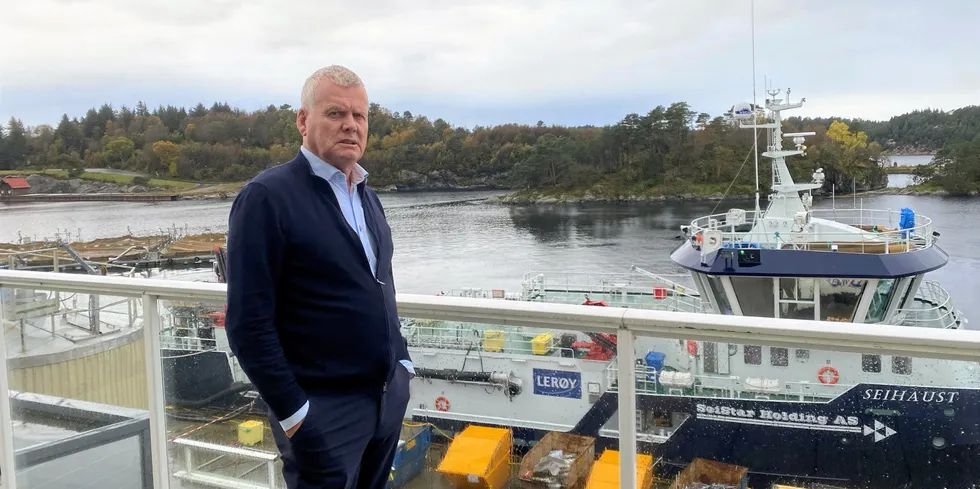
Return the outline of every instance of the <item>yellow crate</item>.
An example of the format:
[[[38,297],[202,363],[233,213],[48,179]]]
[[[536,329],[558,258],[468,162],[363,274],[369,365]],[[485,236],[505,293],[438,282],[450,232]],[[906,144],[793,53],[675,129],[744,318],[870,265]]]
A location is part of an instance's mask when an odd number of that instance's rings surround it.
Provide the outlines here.
[[[541,333],[531,340],[532,354],[537,355],[547,355],[551,349],[553,341],[553,333]]]
[[[263,422],[255,420],[252,420],[243,422],[238,425],[238,440],[240,444],[252,446],[261,443],[263,439],[265,426]]]
[[[585,489],[616,489],[620,487],[619,478],[619,469],[620,461],[619,452],[615,450],[605,450],[593,466],[586,485]],[[652,455],[636,454],[636,480],[638,489],[649,489],[652,485],[653,474],[652,470],[653,462]]]
[[[437,470],[445,476],[450,485],[458,489],[500,489],[506,485],[510,472],[510,461],[512,438],[510,429],[485,427],[470,425],[454,438]]]
[[[485,330],[483,338],[483,345],[484,351],[491,352],[502,352],[505,345],[505,332],[500,330]]]

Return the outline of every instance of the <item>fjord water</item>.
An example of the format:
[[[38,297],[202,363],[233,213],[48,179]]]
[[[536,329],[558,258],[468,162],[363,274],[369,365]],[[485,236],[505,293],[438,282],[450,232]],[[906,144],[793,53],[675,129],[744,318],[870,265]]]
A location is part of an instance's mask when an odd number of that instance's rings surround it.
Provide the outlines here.
[[[627,272],[632,264],[658,273],[684,273],[669,260],[669,253],[681,243],[679,227],[699,216],[714,212],[721,213],[732,207],[752,208],[752,202],[665,202],[626,204],[583,204],[508,206],[483,200],[500,192],[429,192],[381,194],[395,239],[394,271],[396,287],[403,292],[429,294],[460,287],[502,288],[516,292],[526,271]],[[14,242],[21,236],[44,237],[68,230],[74,240],[80,231],[83,240],[132,234],[161,233],[175,226],[191,232],[225,232],[231,201],[182,201],[166,203],[100,203],[0,204],[0,242]],[[836,198],[836,206],[896,210],[906,207],[931,218],[941,235],[940,246],[950,254],[950,264],[928,275],[949,290],[959,309],[980,326],[980,305],[974,299],[980,295],[980,249],[970,231],[980,213],[980,199],[927,196],[882,195],[855,199],[847,195]],[[831,199],[817,199],[814,207],[831,208]]]

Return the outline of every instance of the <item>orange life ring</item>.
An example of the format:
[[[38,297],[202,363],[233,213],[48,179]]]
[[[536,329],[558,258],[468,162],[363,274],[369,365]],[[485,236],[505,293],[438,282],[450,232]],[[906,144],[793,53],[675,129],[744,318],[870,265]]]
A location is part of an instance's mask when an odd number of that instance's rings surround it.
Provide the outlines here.
[[[450,401],[444,396],[439,396],[435,401],[435,406],[436,410],[445,412],[449,410],[450,406]]]
[[[818,371],[818,378],[822,384],[835,384],[839,381],[840,375],[838,370],[833,367],[829,366],[825,366]],[[830,374],[829,377],[825,374]]]

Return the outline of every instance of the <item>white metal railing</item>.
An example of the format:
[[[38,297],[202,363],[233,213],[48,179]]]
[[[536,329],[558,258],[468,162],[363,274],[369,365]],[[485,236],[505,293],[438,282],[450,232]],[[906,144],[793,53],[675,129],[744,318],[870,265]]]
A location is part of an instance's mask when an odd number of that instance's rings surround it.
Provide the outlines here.
[[[697,291],[689,274],[653,274],[634,266],[629,273],[601,273],[550,271],[539,271],[527,272],[523,275],[522,283],[526,289],[533,290],[541,287],[574,291],[586,290],[598,292],[613,292],[621,290],[640,291],[651,294],[650,286],[661,285],[674,290],[686,290],[692,292]]]
[[[959,313],[955,308],[948,292],[936,281],[923,281],[921,285],[916,292],[915,301],[923,305],[897,309],[896,313],[900,315],[902,325],[909,326],[934,327],[937,323],[943,328],[953,328],[958,327]]]
[[[779,248],[790,244],[804,249],[831,244],[850,246],[860,245],[860,249],[849,250],[853,252],[887,253],[912,251],[931,247],[935,242],[931,217],[914,214],[915,225],[901,230],[901,212],[892,210],[866,209],[836,209],[809,209],[810,217],[823,219],[858,228],[864,232],[850,232],[819,227],[812,232],[798,235],[791,232],[795,224],[792,217],[768,217],[759,212],[759,221],[765,230],[766,224],[775,225],[772,232],[779,232],[781,237],[765,243],[752,243],[757,246],[765,248]],[[742,244],[749,235],[748,230],[736,231],[733,221],[749,227],[757,218],[755,211],[744,211],[744,219],[732,221],[732,217],[743,213],[722,213],[703,216],[693,220],[688,228],[689,235],[694,237],[705,231],[714,230],[722,231],[722,244]]]
[[[690,297],[699,297],[698,289],[694,283],[694,279],[689,273],[679,274],[659,274],[648,271],[640,267],[633,265],[630,270],[647,277],[655,284],[666,287],[673,293]]]
[[[239,489],[277,489],[278,476],[275,463],[278,458],[278,454],[266,451],[237,447],[226,446],[178,437],[172,441],[183,449],[185,469],[174,472],[174,477],[191,483],[220,488]],[[238,477],[232,477],[217,475],[203,470],[209,465],[221,460],[227,457],[233,457],[239,459],[251,460],[255,463]],[[242,481],[242,478],[257,470],[264,468],[264,483]],[[198,464],[195,459],[195,452],[210,452],[219,454],[206,462]]]
[[[607,307],[586,307],[573,305],[398,294],[399,316],[407,317],[490,324],[505,324],[545,329],[617,333],[619,352],[634,352],[635,335],[676,339],[832,350],[975,361],[980,355],[980,331],[922,328],[690,313]],[[166,489],[170,486],[162,371],[160,355],[160,319],[158,305],[160,299],[179,300],[224,301],[227,287],[222,284],[0,270],[0,287],[63,291],[142,298],[145,311],[143,326],[149,402],[151,453],[155,489]],[[623,454],[636,454],[636,400],[634,355],[617,356],[618,412],[620,447]],[[0,395],[0,462],[3,468],[0,483],[6,489],[16,489],[13,439],[8,395]],[[635,456],[621,458],[620,474],[621,488],[636,488]],[[0,374],[0,393],[8,389],[8,373],[5,367]],[[0,361],[6,366],[6,349],[0,349]]]
[[[687,274],[654,274],[633,265],[630,273],[531,272],[525,273],[522,280],[521,300],[571,304],[582,304],[587,296],[592,300],[603,300],[612,306],[638,307],[661,310],[693,312],[705,312],[705,307],[691,276]]]
[[[507,326],[413,319],[403,320],[401,331],[410,346],[445,349],[474,350],[486,352],[501,352],[506,350],[510,354],[543,355],[562,353],[569,355],[574,351],[562,347],[560,343],[560,335],[558,331],[537,329],[525,331],[521,328],[515,330]]]
[[[809,399],[820,400],[829,400],[852,388],[856,384],[826,384],[803,381],[786,381],[761,377],[744,377],[728,375],[700,374],[664,370],[658,373],[668,376],[657,379],[658,370],[649,366],[635,365],[637,395],[653,395],[657,394],[682,395],[686,392],[699,396],[733,399],[740,399],[766,397],[793,398],[800,401]],[[610,361],[605,370],[606,389],[611,392],[617,392],[618,365]]]

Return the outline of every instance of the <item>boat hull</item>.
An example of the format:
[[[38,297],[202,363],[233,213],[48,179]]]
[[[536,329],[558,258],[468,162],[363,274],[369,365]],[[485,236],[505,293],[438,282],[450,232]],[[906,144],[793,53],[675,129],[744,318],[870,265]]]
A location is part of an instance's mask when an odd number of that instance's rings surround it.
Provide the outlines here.
[[[896,386],[861,386],[829,403],[746,400],[676,396],[638,396],[637,408],[689,413],[689,417],[663,441],[653,441],[640,435],[637,443],[638,451],[653,454],[658,463],[655,472],[658,477],[670,478],[697,457],[745,466],[750,469],[749,482],[752,487],[767,487],[773,483],[788,484],[819,483],[830,485],[876,489],[909,487],[920,488],[972,488],[980,478],[980,419],[965,417],[959,409],[947,407],[977,401],[977,391]],[[903,392],[908,396],[912,391],[928,395],[933,402],[906,406],[897,414],[879,414],[898,411],[891,401],[874,401],[875,394]],[[451,414],[427,412],[410,415],[414,421],[430,423],[444,430],[458,431],[473,422],[454,419]],[[549,431],[514,420],[513,424],[479,423],[514,428],[515,445],[525,448]],[[597,454],[606,448],[618,448],[615,429],[604,429],[596,433],[586,433],[597,437]],[[940,392],[944,402],[938,402]]]

